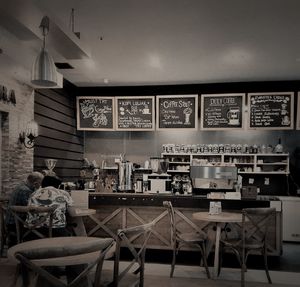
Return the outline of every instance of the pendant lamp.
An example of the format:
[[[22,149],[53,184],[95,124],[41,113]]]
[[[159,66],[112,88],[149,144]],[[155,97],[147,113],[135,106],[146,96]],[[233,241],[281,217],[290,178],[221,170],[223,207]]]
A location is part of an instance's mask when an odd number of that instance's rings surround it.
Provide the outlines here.
[[[52,87],[57,85],[57,73],[55,65],[53,60],[51,56],[48,52],[45,47],[46,37],[49,31],[49,19],[46,15],[42,20],[39,28],[42,30],[43,40],[43,44],[42,48],[33,65],[31,77],[31,83],[38,86],[48,87]]]

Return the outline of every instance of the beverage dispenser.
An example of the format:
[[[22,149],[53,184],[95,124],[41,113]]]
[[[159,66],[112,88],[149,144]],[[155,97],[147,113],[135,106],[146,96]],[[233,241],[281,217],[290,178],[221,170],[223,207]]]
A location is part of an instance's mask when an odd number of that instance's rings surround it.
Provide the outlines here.
[[[118,190],[122,192],[131,191],[133,190],[133,183],[132,179],[133,173],[132,175],[133,170],[133,166],[132,162],[126,161],[122,161],[118,163],[119,167],[119,179]]]

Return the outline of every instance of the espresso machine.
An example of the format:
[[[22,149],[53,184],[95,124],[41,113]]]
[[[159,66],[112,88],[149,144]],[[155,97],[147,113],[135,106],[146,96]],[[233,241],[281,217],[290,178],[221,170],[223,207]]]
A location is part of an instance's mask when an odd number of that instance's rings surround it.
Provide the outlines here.
[[[148,192],[151,193],[171,193],[171,177],[167,172],[169,164],[169,163],[166,159],[157,157],[153,157],[151,158],[150,159],[150,163],[152,171],[152,173],[148,175],[147,174],[148,188]]]

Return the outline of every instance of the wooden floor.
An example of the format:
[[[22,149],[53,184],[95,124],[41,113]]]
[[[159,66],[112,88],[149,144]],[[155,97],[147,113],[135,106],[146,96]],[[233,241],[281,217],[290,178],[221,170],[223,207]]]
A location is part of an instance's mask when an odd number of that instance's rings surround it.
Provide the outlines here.
[[[181,265],[176,266],[176,267],[173,279],[169,277],[170,265],[146,263],[145,268],[145,287],[161,286],[168,287],[194,287],[198,286],[205,287],[236,287],[240,286],[240,272],[235,267],[234,269],[224,268],[220,276],[215,279],[206,279],[204,270],[200,267]],[[260,270],[248,270],[246,277],[246,287],[291,287],[300,286],[300,273],[293,272],[271,271],[271,277],[273,281],[273,285],[269,285],[266,280],[265,273]],[[13,287],[20,286],[20,280],[18,284],[14,284],[15,274],[16,271],[15,266],[11,265],[6,259],[0,259],[0,286],[7,287]],[[112,273],[113,262],[105,262],[104,269]],[[121,286],[127,286],[126,283]]]
[[[168,287],[192,287],[196,286],[207,287],[233,287],[240,286],[240,269],[227,266],[223,268],[219,277],[214,279],[207,279],[204,269],[194,264],[190,265],[184,264],[180,264],[176,265],[173,279],[169,277],[170,270],[170,266],[169,262],[165,263],[153,263],[146,262],[145,267],[145,287],[161,286]],[[300,244],[285,244],[283,256],[275,262],[270,261],[270,274],[273,282],[272,286],[268,284],[264,270],[260,269],[258,264],[251,266],[246,274],[246,287],[291,287],[300,286]],[[14,281],[16,268],[5,258],[0,258],[0,287],[15,287]],[[113,266],[113,261],[105,261],[103,269],[112,274]]]

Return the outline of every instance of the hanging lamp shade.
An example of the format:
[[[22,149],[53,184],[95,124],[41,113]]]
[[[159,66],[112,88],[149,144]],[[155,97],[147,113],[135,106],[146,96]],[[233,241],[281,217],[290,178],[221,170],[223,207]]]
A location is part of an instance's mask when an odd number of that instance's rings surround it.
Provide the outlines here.
[[[45,86],[49,87],[58,85],[57,84],[57,73],[55,65],[53,60],[50,54],[44,49],[42,49],[36,59],[33,65],[31,82],[36,85],[41,86]]]
[[[42,29],[43,39],[43,44],[42,48],[33,65],[31,77],[31,82],[35,85],[47,87],[52,87],[57,85],[57,73],[55,65],[53,60],[51,56],[45,48],[46,44],[46,37],[49,31],[49,19],[46,15],[42,20],[40,26],[41,31]]]

